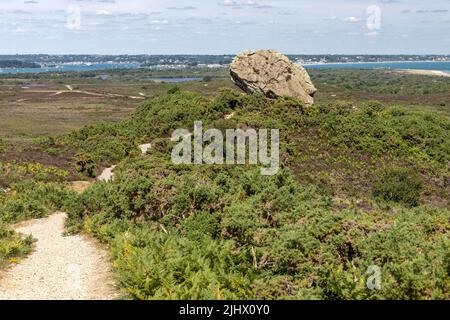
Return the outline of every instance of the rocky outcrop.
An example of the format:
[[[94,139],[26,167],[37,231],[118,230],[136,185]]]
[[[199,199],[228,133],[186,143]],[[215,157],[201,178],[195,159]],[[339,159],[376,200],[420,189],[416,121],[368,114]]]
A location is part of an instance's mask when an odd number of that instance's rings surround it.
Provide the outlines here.
[[[273,50],[261,50],[259,51],[247,51],[235,57],[231,64],[230,69],[231,76],[236,85],[248,93],[259,92],[270,98],[277,98],[283,96],[290,96],[295,97],[310,106],[314,101],[313,96],[317,90],[314,86],[306,70],[302,67],[293,63],[285,56]]]

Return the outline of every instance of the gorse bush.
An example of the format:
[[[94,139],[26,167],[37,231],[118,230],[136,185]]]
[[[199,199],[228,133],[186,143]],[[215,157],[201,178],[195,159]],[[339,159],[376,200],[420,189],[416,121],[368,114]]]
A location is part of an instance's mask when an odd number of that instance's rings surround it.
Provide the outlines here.
[[[384,171],[381,175],[380,180],[374,186],[373,191],[374,197],[379,197],[386,201],[390,201],[400,203],[410,207],[417,206],[419,203],[420,195],[422,190],[423,184],[421,176],[411,169],[397,168],[392,168]]]
[[[32,239],[33,238],[29,237],[23,239],[2,222],[0,222],[0,267],[3,267],[5,263],[11,262],[15,262],[17,258],[19,258],[27,254],[31,251]]]
[[[450,164],[450,140],[450,123],[447,119],[431,112],[414,112],[400,111],[397,109],[393,109],[389,112],[395,116],[390,118],[390,125],[398,132],[399,132],[402,138],[409,146],[418,148],[419,150],[423,150],[428,156],[437,161],[444,164]]]
[[[0,162],[0,186],[4,186],[6,187],[12,184],[28,179],[41,182],[62,182],[66,179],[70,172],[51,166],[45,166],[39,163],[30,163],[26,162],[22,163],[16,162]]]
[[[289,164],[299,176],[299,180],[315,184],[326,194],[360,197],[371,193],[372,187],[371,182],[377,180],[379,171],[392,166],[406,167],[424,174],[424,186],[429,192],[421,194],[427,199],[422,199],[424,203],[434,202],[438,197],[445,203],[450,191],[444,186],[449,175],[447,155],[449,154],[447,144],[450,139],[449,121],[445,116],[437,115],[436,121],[427,121],[429,112],[413,111],[398,107],[386,107],[377,102],[369,102],[362,105],[357,105],[345,103],[315,106],[314,116],[305,117],[296,132],[289,137],[296,142],[296,159]],[[407,131],[412,130],[414,121],[422,124],[421,135],[426,138],[413,143]],[[431,183],[433,179],[439,183]]]
[[[85,173],[89,176],[94,176],[99,172],[95,172],[96,164],[100,165],[109,164],[124,158],[135,148],[133,141],[126,137],[117,125],[109,124],[101,124],[97,125],[87,126],[80,130],[67,135],[61,138],[61,142],[66,144],[68,148],[74,149],[78,151],[75,160],[78,172]]]
[[[83,173],[87,175],[89,177],[94,177],[95,175],[95,164],[93,160],[88,156],[84,154],[77,154],[74,160],[75,160],[77,172]]]
[[[174,94],[179,92],[182,90],[177,86],[173,86],[166,92],[169,94]]]
[[[4,152],[7,148],[8,144],[2,139],[0,139],[0,152]]]
[[[41,218],[63,207],[64,203],[72,194],[72,192],[66,190],[63,186],[52,183],[42,183],[29,180],[12,185],[10,193],[2,198],[0,204],[0,221],[11,223],[17,222],[28,219]]]

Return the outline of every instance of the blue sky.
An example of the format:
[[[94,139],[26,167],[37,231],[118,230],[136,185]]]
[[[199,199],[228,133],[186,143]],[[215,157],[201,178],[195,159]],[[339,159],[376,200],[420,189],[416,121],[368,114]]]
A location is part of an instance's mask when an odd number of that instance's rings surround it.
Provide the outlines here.
[[[312,54],[424,54],[428,53],[450,54],[450,0],[311,0],[99,0],[0,0],[0,54],[30,53],[73,54],[181,54],[185,53],[202,54],[236,53],[248,49],[273,48],[285,53]]]

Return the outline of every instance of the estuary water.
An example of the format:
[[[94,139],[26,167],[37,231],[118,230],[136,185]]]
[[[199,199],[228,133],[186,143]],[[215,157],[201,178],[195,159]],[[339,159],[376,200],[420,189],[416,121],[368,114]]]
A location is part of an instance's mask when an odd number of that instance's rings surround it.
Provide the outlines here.
[[[424,70],[450,71],[450,61],[446,62],[426,62],[419,61],[415,62],[386,62],[364,63],[334,63],[326,64],[304,65],[305,68],[310,69],[401,69]]]
[[[318,64],[304,65],[305,68],[310,69],[402,69],[427,70],[450,71],[450,61],[446,62],[425,62],[420,61],[416,62],[385,62],[363,63],[336,63]],[[55,72],[62,72],[73,71],[77,72],[105,70],[124,69],[135,69],[140,68],[140,65],[136,63],[124,64],[109,64],[72,65],[68,64],[62,64],[54,67],[34,68],[0,68],[0,73],[32,73]],[[176,82],[178,81],[173,81],[173,78],[155,78],[156,81]],[[197,80],[196,78],[175,78],[181,81],[190,81]]]

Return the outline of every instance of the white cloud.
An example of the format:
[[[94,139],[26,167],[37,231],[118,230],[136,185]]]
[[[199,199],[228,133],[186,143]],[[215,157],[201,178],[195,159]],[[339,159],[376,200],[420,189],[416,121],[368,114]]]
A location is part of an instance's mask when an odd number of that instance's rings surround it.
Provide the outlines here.
[[[365,33],[365,36],[373,37],[374,36],[378,36],[379,34],[380,33],[376,31],[372,31],[372,32]]]
[[[155,25],[164,25],[169,23],[169,21],[167,20],[154,20],[150,21],[150,24]]]
[[[349,17],[343,18],[342,21],[347,22],[353,23],[358,22],[359,22],[362,20],[358,18],[353,16],[351,16]]]
[[[98,10],[96,11],[96,15],[103,15],[108,16],[106,15],[111,15],[111,12],[110,12],[106,10],[102,9],[103,10]]]
[[[220,2],[219,1],[219,5],[224,6],[237,6],[237,2],[233,0],[224,0]]]

